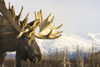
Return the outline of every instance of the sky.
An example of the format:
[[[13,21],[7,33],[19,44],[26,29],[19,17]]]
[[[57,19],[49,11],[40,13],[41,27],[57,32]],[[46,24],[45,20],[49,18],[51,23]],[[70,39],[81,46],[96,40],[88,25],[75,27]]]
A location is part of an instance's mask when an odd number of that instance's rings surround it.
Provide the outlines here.
[[[59,30],[63,30],[65,34],[66,32],[66,34],[69,33],[79,33],[84,34],[89,32],[94,33],[100,33],[100,0],[5,0],[8,7],[8,4],[10,1],[11,5],[14,5],[16,13],[17,15],[20,11],[22,5],[24,8],[21,20],[28,14],[26,13],[30,13],[29,18],[29,22],[33,20],[34,20],[34,13],[35,11],[39,11],[41,8],[43,11],[44,17],[46,18],[49,14],[50,13],[53,15],[51,16],[55,16],[55,19],[53,24],[57,26],[61,24],[63,24],[62,28]]]

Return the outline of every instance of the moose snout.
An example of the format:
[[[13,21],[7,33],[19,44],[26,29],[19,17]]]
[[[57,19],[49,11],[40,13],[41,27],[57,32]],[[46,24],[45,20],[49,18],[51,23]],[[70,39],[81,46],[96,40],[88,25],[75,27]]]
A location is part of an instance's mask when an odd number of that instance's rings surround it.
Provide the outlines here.
[[[34,58],[29,58],[30,61],[34,63],[35,63],[35,64],[40,62],[40,59],[36,57]]]
[[[40,62],[39,57],[38,59],[37,57],[33,59],[33,63],[37,64],[38,63]]]
[[[35,63],[35,64],[40,62],[41,60],[41,56],[37,56],[37,58],[35,55],[34,57],[30,57],[29,60],[34,63]]]

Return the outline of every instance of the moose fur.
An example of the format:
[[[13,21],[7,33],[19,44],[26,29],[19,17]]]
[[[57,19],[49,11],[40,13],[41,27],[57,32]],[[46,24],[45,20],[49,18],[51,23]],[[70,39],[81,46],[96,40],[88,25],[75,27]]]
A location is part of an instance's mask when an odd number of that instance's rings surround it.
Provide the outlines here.
[[[10,23],[9,25],[9,21],[8,23],[6,19],[5,20],[1,20],[4,19],[0,17],[0,21],[1,19],[0,24],[0,65],[3,65],[2,64],[2,63],[4,59],[4,58],[6,55],[6,51],[16,51],[16,57],[17,67],[20,67],[21,63],[21,60],[27,60],[29,58],[30,61],[35,63],[35,57],[39,58],[38,59],[38,63],[41,59],[41,53],[40,49],[37,44],[35,40],[36,39],[30,39],[24,36],[20,37],[22,38],[17,39],[16,37],[18,34],[18,32],[14,31],[14,29]],[[1,66],[0,66],[1,67],[3,66]]]
[[[17,14],[16,16],[15,11],[13,6],[11,7],[9,3],[9,8],[6,7],[5,0],[0,0],[0,14],[1,12],[0,17],[0,67],[2,67],[3,62],[6,55],[6,52],[9,51],[9,52],[12,51],[16,51],[16,67],[21,67],[21,60],[25,60],[29,59],[31,62],[36,63],[40,62],[42,56],[41,51],[38,45],[35,40],[35,38],[44,39],[55,39],[60,37],[62,35],[58,35],[58,34],[63,32],[61,31],[55,31],[63,25],[61,23],[61,25],[57,27],[51,26],[52,23],[54,19],[54,17],[50,20],[51,13],[45,20],[43,16],[42,10],[38,11],[40,12],[35,12],[35,20],[29,23],[28,22],[28,15],[30,14],[27,14],[27,15],[23,21],[20,21],[20,18],[23,10],[23,6],[21,10],[21,11],[18,16]],[[39,31],[41,32],[37,33],[35,31],[37,27],[39,27]]]

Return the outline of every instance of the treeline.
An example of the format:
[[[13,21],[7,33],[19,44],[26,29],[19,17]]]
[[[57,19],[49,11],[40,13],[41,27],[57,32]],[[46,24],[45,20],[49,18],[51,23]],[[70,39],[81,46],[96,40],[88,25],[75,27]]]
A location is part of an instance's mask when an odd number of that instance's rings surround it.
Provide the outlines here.
[[[60,51],[56,50],[56,51],[51,53],[51,52],[46,56],[47,55],[43,54],[42,61],[40,63],[36,64],[34,64],[28,61],[22,61],[22,67],[100,67],[100,52],[96,53],[93,47],[92,48],[90,51],[91,52],[86,53],[81,50],[80,51],[77,47],[76,52],[68,53],[70,52],[66,49],[65,51]],[[11,59],[6,59],[4,62],[4,67],[16,67],[15,64],[16,63],[15,60]]]

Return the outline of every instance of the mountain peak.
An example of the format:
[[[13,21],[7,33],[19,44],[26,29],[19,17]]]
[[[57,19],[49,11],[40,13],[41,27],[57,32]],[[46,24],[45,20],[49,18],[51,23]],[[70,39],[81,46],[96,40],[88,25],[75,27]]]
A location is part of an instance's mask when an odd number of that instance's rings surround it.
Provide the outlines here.
[[[75,51],[77,48],[77,47],[82,50],[84,51],[88,51],[91,50],[91,49],[93,45],[93,41],[88,39],[86,39],[77,35],[73,34],[65,34],[63,33],[61,37],[57,39],[51,40],[43,40],[37,39],[37,43],[38,43],[43,53],[44,52],[45,53],[52,52],[56,51],[56,49],[60,51],[62,51],[66,49],[66,48],[71,52]]]

